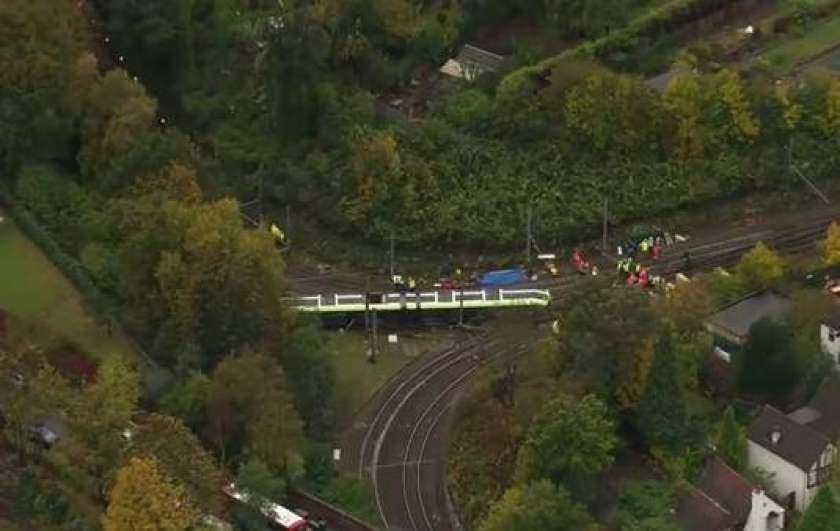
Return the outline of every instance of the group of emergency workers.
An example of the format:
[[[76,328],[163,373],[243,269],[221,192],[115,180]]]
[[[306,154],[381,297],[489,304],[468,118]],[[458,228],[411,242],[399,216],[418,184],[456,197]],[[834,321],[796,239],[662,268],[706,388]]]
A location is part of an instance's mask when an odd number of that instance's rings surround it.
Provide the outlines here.
[[[653,282],[648,268],[644,266],[636,259],[638,254],[649,255],[654,260],[661,258],[664,245],[669,243],[665,233],[660,230],[657,234],[645,237],[636,242],[624,244],[618,247],[617,274],[627,285],[638,285],[643,288],[651,286]]]

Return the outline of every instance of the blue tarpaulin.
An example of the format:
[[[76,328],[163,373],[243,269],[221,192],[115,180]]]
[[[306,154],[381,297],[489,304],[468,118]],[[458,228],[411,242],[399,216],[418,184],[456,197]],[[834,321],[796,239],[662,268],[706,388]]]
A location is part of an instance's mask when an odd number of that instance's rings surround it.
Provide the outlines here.
[[[524,270],[517,268],[518,269],[499,270],[487,272],[481,277],[480,282],[481,286],[488,287],[492,287],[509,285],[522,283],[528,280]]]

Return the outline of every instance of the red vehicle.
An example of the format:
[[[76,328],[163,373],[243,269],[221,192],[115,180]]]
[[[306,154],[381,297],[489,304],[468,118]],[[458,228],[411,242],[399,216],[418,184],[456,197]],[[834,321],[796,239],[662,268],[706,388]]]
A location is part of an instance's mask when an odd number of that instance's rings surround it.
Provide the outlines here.
[[[268,519],[272,527],[286,531],[306,531],[308,524],[307,520],[290,510],[269,500],[261,500],[261,505],[260,512]],[[248,503],[251,497],[248,493],[236,489],[235,484],[231,484],[223,488],[223,492],[229,497],[241,503]]]

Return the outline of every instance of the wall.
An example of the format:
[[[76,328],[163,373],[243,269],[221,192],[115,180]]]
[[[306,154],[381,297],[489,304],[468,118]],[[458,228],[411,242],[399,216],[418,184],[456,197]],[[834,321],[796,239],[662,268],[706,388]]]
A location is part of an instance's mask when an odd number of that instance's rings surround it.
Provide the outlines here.
[[[811,489],[815,492],[808,493],[806,473],[787,461],[779,457],[752,441],[748,441],[748,458],[750,467],[759,468],[769,473],[772,483],[772,490],[776,492],[782,501],[786,501],[786,497],[792,492],[796,492],[795,507],[798,511],[803,511],[815,494],[816,489]]]
[[[779,505],[771,499],[761,490],[754,490],[752,496],[752,501],[751,510],[746,524],[743,531],[779,531],[784,528],[785,514],[785,510]],[[771,522],[768,522],[768,517],[773,513],[779,516]]]
[[[820,325],[820,333],[821,345],[823,352],[831,356],[836,368],[838,365],[838,360],[840,360],[840,331],[836,331],[833,335],[831,328],[824,324]]]

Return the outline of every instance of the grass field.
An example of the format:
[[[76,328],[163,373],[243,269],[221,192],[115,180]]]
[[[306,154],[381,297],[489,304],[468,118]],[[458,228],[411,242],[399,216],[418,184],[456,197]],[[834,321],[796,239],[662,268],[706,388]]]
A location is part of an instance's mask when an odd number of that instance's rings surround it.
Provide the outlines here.
[[[0,308],[22,321],[32,325],[32,330],[27,330],[28,335],[35,334],[40,339],[51,342],[67,342],[96,360],[110,352],[123,353],[133,358],[136,354],[128,339],[116,332],[110,337],[104,325],[98,324],[94,318],[83,306],[81,297],[74,287],[35,245],[26,238],[8,216],[0,212],[4,219],[0,226]],[[57,345],[43,345],[50,348]]]
[[[803,31],[801,35],[792,36],[767,49],[762,55],[762,59],[773,73],[780,76],[788,73],[798,65],[840,44],[840,15],[826,21],[814,24]]]
[[[332,336],[327,348],[335,355],[336,377],[336,426],[338,431],[348,428],[352,422],[355,414],[375,392],[392,375],[412,358],[399,351],[388,350],[381,353],[375,364],[369,363],[366,356],[367,350],[367,343],[363,334],[353,333]]]

